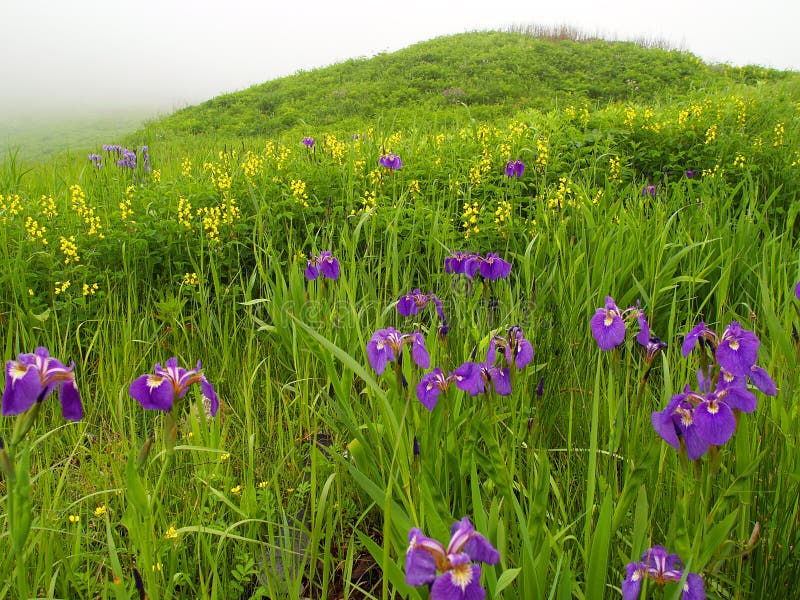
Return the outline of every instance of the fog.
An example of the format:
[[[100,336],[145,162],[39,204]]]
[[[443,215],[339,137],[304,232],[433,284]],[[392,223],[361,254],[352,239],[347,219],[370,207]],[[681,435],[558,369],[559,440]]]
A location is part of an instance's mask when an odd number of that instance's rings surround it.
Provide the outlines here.
[[[639,37],[665,39],[710,61],[737,64],[758,64],[783,69],[800,69],[800,37],[795,34],[800,4],[789,0],[767,0],[745,6],[728,1],[678,0],[673,2],[565,0],[550,2],[508,0],[502,3],[471,0],[438,2],[415,0],[400,2],[327,1],[281,2],[142,0],[126,3],[92,0],[0,0],[0,123],[10,124],[47,115],[69,115],[73,117],[136,111],[159,114],[301,70],[393,50],[440,35],[529,24],[571,25],[586,31],[624,39]]]

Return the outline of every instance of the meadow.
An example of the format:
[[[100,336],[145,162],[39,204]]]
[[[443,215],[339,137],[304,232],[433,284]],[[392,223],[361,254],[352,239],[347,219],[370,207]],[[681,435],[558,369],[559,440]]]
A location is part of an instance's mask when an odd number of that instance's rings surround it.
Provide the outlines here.
[[[0,326],[7,363],[0,431],[0,598],[483,598],[563,599],[636,598],[786,599],[797,595],[800,477],[798,386],[800,104],[797,74],[708,66],[690,55],[621,44],[543,40],[517,33],[445,37],[398,53],[328,67],[184,109],[121,140],[29,164],[11,153],[0,166]],[[639,68],[625,79],[601,69],[584,81],[577,66],[610,57]],[[531,45],[541,51],[550,71],[532,71]],[[42,367],[40,347],[62,363]],[[496,71],[513,51],[517,70]],[[419,66],[398,88],[397,77],[410,64]],[[384,88],[397,90],[385,105],[375,106]],[[547,78],[573,78],[554,90]]]

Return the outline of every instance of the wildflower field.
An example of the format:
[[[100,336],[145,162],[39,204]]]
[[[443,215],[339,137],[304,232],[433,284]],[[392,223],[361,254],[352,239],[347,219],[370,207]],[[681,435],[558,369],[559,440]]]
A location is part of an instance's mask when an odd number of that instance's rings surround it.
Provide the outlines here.
[[[6,369],[0,424],[0,598],[253,598],[572,599],[749,599],[798,597],[800,524],[800,408],[797,403],[800,311],[800,79],[751,67],[723,72],[673,52],[709,79],[665,94],[615,94],[555,92],[530,106],[503,87],[503,102],[471,107],[472,89],[442,84],[417,109],[316,124],[255,110],[290,125],[272,132],[234,132],[223,123],[239,95],[149,125],[136,134],[31,165],[10,152],[0,166],[0,325]],[[383,70],[391,56],[372,59]]]

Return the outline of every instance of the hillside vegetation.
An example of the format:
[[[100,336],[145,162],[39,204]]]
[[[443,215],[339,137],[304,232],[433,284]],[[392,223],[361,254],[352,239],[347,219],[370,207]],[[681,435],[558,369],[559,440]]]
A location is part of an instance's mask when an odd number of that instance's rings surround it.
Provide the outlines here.
[[[7,363],[0,433],[0,598],[373,599],[502,598],[508,600],[761,599],[791,597],[800,579],[798,502],[800,495],[800,374],[797,328],[800,323],[800,115],[798,74],[705,65],[690,55],[620,43],[539,39],[519,33],[473,33],[434,40],[397,52],[298,74],[178,112],[125,138],[30,165],[12,154],[0,167],[0,335]]]
[[[356,130],[379,118],[398,128],[432,122],[440,126],[450,125],[472,118],[483,120],[510,116],[523,109],[548,110],[566,102],[587,102],[596,107],[613,101],[664,102],[680,99],[699,91],[719,90],[739,82],[748,84],[785,79],[785,73],[753,67],[731,69],[720,66],[708,66],[689,53],[645,48],[631,42],[547,40],[520,33],[481,32],[438,38],[393,53],[357,59],[267,82],[236,93],[223,95],[196,106],[183,109],[152,125],[162,135],[207,133],[223,137],[277,136],[288,130],[329,128],[338,132]]]

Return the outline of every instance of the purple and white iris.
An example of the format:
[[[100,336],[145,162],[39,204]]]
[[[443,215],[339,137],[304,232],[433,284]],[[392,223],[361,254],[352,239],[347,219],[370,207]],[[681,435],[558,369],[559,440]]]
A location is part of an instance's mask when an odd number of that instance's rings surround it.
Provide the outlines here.
[[[640,594],[642,581],[646,579],[652,579],[657,584],[662,586],[668,582],[680,582],[684,575],[682,564],[677,554],[670,554],[663,546],[656,546],[644,552],[641,561],[629,563],[626,567],[626,577],[621,586],[623,600],[637,600]],[[681,596],[682,600],[705,600],[706,596],[702,577],[696,573],[688,572],[685,577]]]
[[[47,348],[39,347],[32,354],[28,353],[19,354],[16,360],[7,361],[5,387],[2,397],[2,415],[7,416],[23,413],[32,407],[35,403],[44,401],[52,392],[58,389],[60,402],[62,407],[62,415],[66,420],[77,421],[82,419],[83,413],[79,392],[75,384],[73,371],[74,361],[68,367],[55,358],[50,356]]]
[[[155,366],[153,374],[146,374],[139,377],[132,382],[129,389],[129,394],[145,408],[166,411],[171,411],[175,402],[184,397],[190,387],[197,383],[201,383],[201,392],[203,396],[209,403],[211,416],[216,416],[219,406],[219,401],[213,386],[200,371],[201,365],[199,360],[195,369],[187,370],[178,366],[177,358],[173,357],[166,361],[164,369],[158,362]]]
[[[482,534],[475,531],[469,519],[465,517],[460,521],[455,522],[451,528],[451,539],[446,549],[436,540],[425,536],[419,528],[413,528],[409,533],[409,544],[406,555],[405,568],[405,580],[408,585],[415,586],[430,585],[430,600],[483,600],[486,592],[480,584],[481,568],[480,563],[493,565],[500,561],[499,553]]]
[[[420,368],[427,369],[430,365],[430,357],[424,343],[424,338],[418,330],[406,335],[391,327],[389,327],[375,332],[365,347],[370,364],[379,376],[383,373],[388,363],[397,361],[401,365],[403,345],[411,344],[411,358]]]

